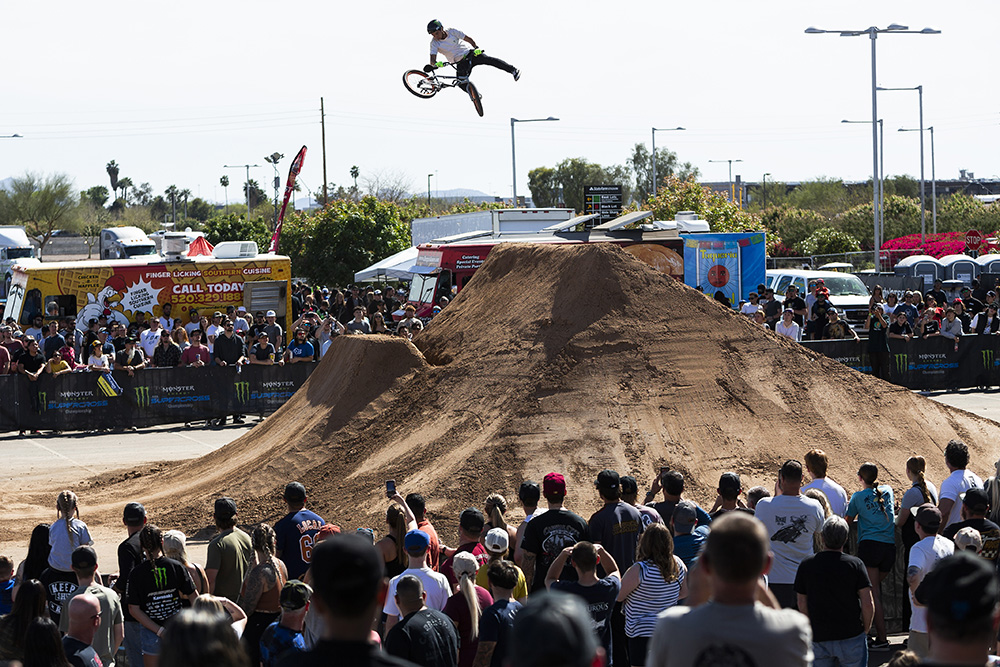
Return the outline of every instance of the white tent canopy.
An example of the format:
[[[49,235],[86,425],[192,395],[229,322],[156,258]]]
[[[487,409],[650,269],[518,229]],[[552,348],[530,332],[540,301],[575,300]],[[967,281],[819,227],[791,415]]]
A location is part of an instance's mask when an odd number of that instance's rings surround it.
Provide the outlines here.
[[[407,280],[411,279],[414,272],[411,270],[416,261],[418,251],[416,247],[411,247],[378,262],[361,271],[355,273],[355,282],[372,282],[383,281],[387,279]]]

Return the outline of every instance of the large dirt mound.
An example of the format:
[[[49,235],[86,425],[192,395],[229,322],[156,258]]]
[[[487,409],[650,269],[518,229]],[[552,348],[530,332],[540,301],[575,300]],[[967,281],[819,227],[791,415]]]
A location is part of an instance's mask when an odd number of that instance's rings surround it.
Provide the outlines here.
[[[693,496],[710,504],[720,472],[739,470],[746,488],[758,483],[772,488],[779,463],[819,446],[832,456],[831,476],[853,489],[858,464],[871,459],[883,465],[882,480],[902,487],[905,458],[916,452],[928,457],[931,479],[944,477],[942,447],[954,436],[969,442],[975,470],[991,470],[1000,425],[856,372],[763,329],[606,243],[580,246],[506,245],[494,250],[473,280],[415,341],[426,363],[407,342],[371,337],[342,337],[302,390],[263,425],[210,456],[101,490],[88,489],[87,505],[121,503],[123,498],[140,497],[165,525],[203,526],[212,496],[231,494],[240,502],[243,521],[275,518],[279,512],[278,492],[287,480],[298,479],[307,484],[316,511],[344,526],[382,525],[384,479],[395,478],[401,491],[421,490],[442,523],[451,525],[462,507],[481,504],[488,493],[498,491],[513,499],[519,481],[557,470],[568,475],[570,507],[585,515],[597,507],[593,478],[605,466],[632,473],[645,485],[662,464],[686,471]]]

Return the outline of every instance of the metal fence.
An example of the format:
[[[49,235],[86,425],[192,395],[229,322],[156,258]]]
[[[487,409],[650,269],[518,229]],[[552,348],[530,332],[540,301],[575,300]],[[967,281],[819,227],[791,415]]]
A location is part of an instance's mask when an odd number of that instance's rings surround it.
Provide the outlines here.
[[[874,268],[874,253],[870,251],[794,257],[767,257],[766,262],[766,269],[802,269],[807,268],[813,270],[819,269],[828,264],[850,264],[851,268],[843,267],[851,272],[870,271]],[[880,255],[880,262],[879,272],[892,272],[895,265],[905,257],[920,253],[920,250],[881,250]]]

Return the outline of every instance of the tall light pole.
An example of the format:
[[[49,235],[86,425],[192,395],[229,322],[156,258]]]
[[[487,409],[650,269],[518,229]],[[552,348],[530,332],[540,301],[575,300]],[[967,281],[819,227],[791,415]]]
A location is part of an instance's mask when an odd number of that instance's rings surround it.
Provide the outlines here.
[[[274,203],[274,208],[273,225],[272,230],[277,228],[278,208],[278,202],[280,185],[281,179],[277,167],[278,162],[285,156],[279,152],[275,152],[264,158],[267,163],[272,164],[275,174],[273,183],[275,196]]]
[[[551,116],[546,118],[522,119],[510,118],[511,128],[512,165],[513,186],[513,203],[516,208],[517,205],[516,182],[517,178],[516,173],[515,129],[515,123],[522,122],[535,122],[558,121],[559,119]]]
[[[742,159],[728,159],[726,160],[708,160],[709,163],[728,163],[729,167],[729,177],[730,191],[731,197],[730,201],[735,201],[735,193],[733,185],[732,172],[732,162],[742,162]]]
[[[687,129],[683,127],[669,128],[656,128],[651,128],[652,142],[652,185],[651,196],[656,196],[656,190],[657,176],[656,167],[656,158],[655,135],[655,131],[684,131]]]
[[[925,188],[924,165],[923,117],[922,100],[922,85],[919,86],[904,88],[892,88],[878,87],[877,90],[882,91],[910,91],[914,90],[918,91],[919,109],[920,152],[920,193],[921,215],[921,242],[923,243],[925,232]]]
[[[767,199],[766,190],[766,177],[771,174],[769,172],[763,174],[762,179],[762,192],[763,196],[762,213],[766,208],[766,197]]]
[[[879,133],[879,161],[878,184],[876,185],[873,178],[873,188],[877,188],[878,196],[878,203],[876,211],[876,228],[877,240],[876,244],[880,247],[883,241],[884,227],[884,130],[883,119],[878,119]],[[863,121],[843,120],[841,122],[847,124],[869,124],[872,122],[867,120]],[[878,272],[878,265],[875,270]]]
[[[224,168],[246,168],[246,177],[245,192],[248,210],[247,216],[247,220],[249,220],[251,211],[250,188],[249,168],[259,168],[261,165],[253,164],[247,164],[243,165],[224,165]]]
[[[935,168],[934,145],[934,126],[922,129],[930,132],[930,143],[932,170],[932,233],[936,234],[936,221],[937,217],[936,206],[936,177]],[[901,128],[897,131],[906,132],[918,131],[922,132],[920,128]]]
[[[431,177],[434,175],[430,172],[427,176],[427,203],[429,211],[428,213],[430,216],[431,198]]]
[[[834,33],[846,37],[855,37],[866,33],[869,37],[871,44],[871,83],[872,113],[871,117],[872,129],[872,170],[874,182],[878,169],[878,140],[876,124],[878,119],[877,106],[876,59],[876,41],[878,34],[896,33],[905,34],[940,34],[940,30],[928,28],[918,31],[912,31],[906,26],[891,23],[888,27],[881,29],[873,26],[862,30],[827,30],[810,27],[805,30],[805,34],[819,34]],[[876,209],[878,205],[879,194],[873,187],[873,225],[874,265],[877,271],[879,266],[880,246],[878,235],[878,218]]]

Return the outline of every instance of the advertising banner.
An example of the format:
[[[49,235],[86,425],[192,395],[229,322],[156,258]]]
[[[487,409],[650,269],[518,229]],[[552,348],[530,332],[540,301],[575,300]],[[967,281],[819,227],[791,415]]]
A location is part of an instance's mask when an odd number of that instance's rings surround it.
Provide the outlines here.
[[[301,363],[287,366],[257,366],[145,369],[130,377],[122,370],[110,374],[120,393],[110,395],[105,387],[104,374],[84,372],[59,376],[43,375],[33,383],[22,375],[0,375],[0,389],[7,398],[0,405],[0,431],[25,430],[85,430],[138,427],[208,420],[236,414],[263,415],[276,411],[302,386],[317,364]]]
[[[721,294],[735,309],[741,300],[747,300],[750,292],[766,281],[765,233],[696,234],[680,234],[684,245],[684,281],[686,285],[696,288],[712,297]]]

